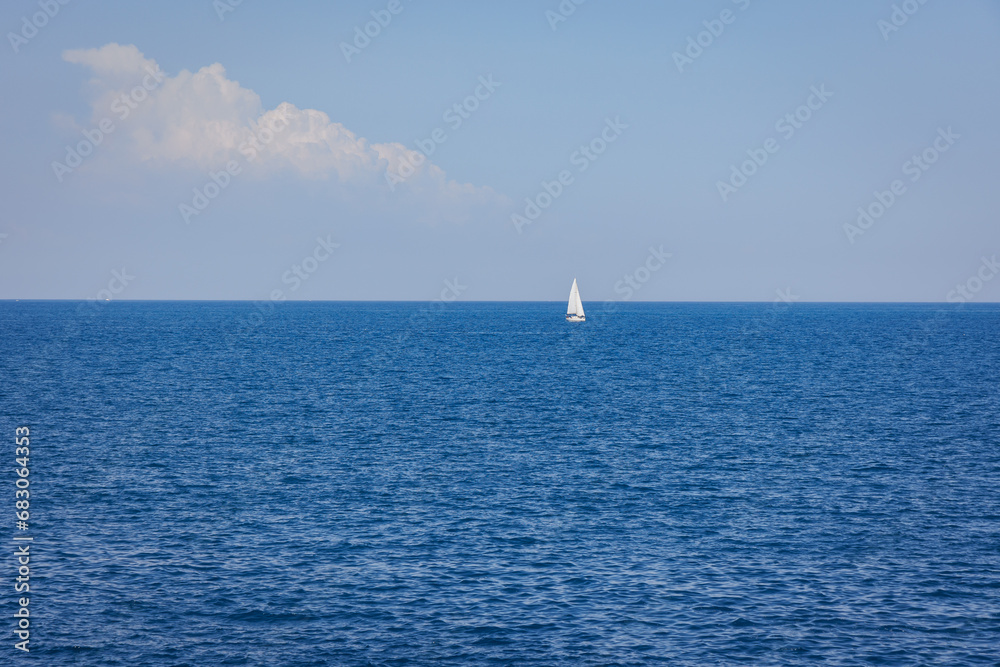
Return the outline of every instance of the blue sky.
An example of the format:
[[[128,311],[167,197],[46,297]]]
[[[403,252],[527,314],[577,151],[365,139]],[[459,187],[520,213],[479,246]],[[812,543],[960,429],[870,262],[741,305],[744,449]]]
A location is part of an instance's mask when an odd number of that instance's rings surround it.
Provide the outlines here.
[[[803,301],[945,301],[962,284],[972,301],[1000,301],[992,258],[1000,252],[995,186],[1000,142],[1000,4],[989,0],[813,3],[750,0],[677,3],[585,1],[556,23],[560,1],[487,3],[378,0],[352,3],[245,1],[221,15],[213,0],[90,3],[68,0],[34,32],[23,23],[42,10],[38,1],[15,0],[0,8],[3,151],[0,156],[0,298],[90,298],[107,292],[123,299],[433,299],[457,279],[465,300],[564,300],[574,276],[586,301],[613,299],[668,301],[774,300],[779,290]],[[103,123],[114,129],[70,171],[55,166]],[[374,18],[392,19],[348,59],[342,47]],[[225,184],[197,215],[198,191],[214,193],[212,175]],[[880,214],[858,227],[859,208]],[[926,151],[933,164],[912,163]]]

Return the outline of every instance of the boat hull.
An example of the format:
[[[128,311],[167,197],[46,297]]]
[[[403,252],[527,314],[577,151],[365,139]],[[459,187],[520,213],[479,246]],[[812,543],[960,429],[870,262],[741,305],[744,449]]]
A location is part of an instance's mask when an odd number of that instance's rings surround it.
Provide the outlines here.
[[[585,316],[567,315],[566,317],[566,321],[571,322],[585,322]]]

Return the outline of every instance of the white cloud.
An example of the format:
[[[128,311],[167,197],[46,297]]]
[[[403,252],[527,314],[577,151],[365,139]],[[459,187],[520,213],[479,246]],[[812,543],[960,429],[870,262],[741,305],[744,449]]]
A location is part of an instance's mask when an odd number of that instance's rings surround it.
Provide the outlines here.
[[[388,167],[395,174],[404,157],[418,163],[423,156],[398,143],[372,144],[318,110],[300,109],[287,102],[265,111],[257,93],[228,78],[224,67],[216,62],[193,73],[185,70],[172,77],[161,72],[156,62],[145,57],[135,46],[111,43],[100,48],[65,51],[63,60],[88,67],[93,73],[92,123],[108,118],[116,122],[115,158],[150,165],[179,165],[202,170],[218,169],[235,159],[260,176],[279,170],[291,170],[310,179],[335,179],[339,184],[367,188],[388,198],[392,193],[385,175]],[[418,198],[430,205],[465,208],[469,206],[504,204],[505,200],[491,189],[449,180],[443,170],[426,160],[397,189],[396,197]]]

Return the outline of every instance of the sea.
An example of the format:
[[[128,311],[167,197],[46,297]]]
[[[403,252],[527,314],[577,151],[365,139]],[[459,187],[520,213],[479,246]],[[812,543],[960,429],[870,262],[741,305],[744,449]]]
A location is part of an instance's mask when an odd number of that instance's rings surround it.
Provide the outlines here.
[[[1,663],[50,666],[383,665],[1000,665],[1000,305],[589,303],[586,323],[566,323],[564,303],[444,303],[50,302],[0,302],[0,394],[2,553],[0,564]],[[30,430],[30,460],[16,461],[17,428]],[[30,490],[27,520],[18,526],[17,489]],[[16,554],[27,545],[31,564],[19,566]],[[26,619],[29,644],[16,648]]]

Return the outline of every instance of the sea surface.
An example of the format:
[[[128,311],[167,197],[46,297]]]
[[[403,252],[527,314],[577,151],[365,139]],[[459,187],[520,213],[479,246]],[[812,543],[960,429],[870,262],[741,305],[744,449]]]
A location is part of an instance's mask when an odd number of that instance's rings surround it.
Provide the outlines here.
[[[1000,305],[587,304],[587,323],[566,324],[563,304],[529,303],[156,303],[0,302],[0,410],[3,555],[0,564],[1,664],[76,665],[1000,665]],[[31,535],[30,654],[15,651],[14,536]],[[30,426],[30,528],[19,532],[14,524],[14,433]]]

